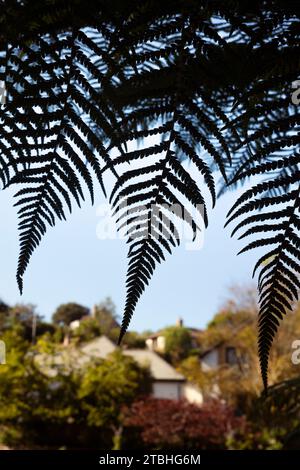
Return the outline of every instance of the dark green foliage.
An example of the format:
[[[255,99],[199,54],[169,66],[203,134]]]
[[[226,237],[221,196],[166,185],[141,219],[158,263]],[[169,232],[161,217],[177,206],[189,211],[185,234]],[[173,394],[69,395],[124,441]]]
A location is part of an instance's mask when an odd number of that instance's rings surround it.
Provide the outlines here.
[[[20,323],[4,333],[2,337],[7,347],[7,363],[0,366],[0,442],[8,445],[13,448],[56,449],[66,446],[73,448],[111,448],[113,438],[123,419],[122,410],[140,396],[150,392],[151,388],[149,369],[139,367],[133,359],[123,355],[118,351],[101,360],[87,362],[81,370],[70,355],[69,368],[66,356],[65,363],[55,366],[53,358],[61,353],[61,349],[48,338],[41,338],[34,347],[24,339]],[[47,374],[48,368],[44,366],[42,358],[52,364],[51,374]],[[47,349],[45,352],[43,343],[47,341]]]
[[[292,431],[295,425],[299,427],[300,396],[300,383],[299,376],[294,378],[282,381],[270,387],[268,391],[268,396],[264,398],[264,408],[261,410],[266,414],[266,418],[275,426],[279,426],[279,422],[281,419],[281,425],[284,418],[284,424],[287,430]]]
[[[17,304],[13,306],[9,306],[3,303],[0,312],[1,312],[0,319],[0,335],[4,334],[7,331],[16,327],[22,329],[22,335],[27,341],[34,342],[39,337],[47,333],[51,336],[55,331],[55,326],[44,321],[42,316],[37,313],[34,305],[30,304]]]
[[[65,217],[65,207],[71,210],[73,201],[80,205],[86,188],[93,202],[95,178],[103,186],[102,176],[105,171],[112,171],[116,179],[110,197],[120,229],[126,229],[129,245],[126,302],[120,338],[124,335],[136,306],[157,265],[181,240],[179,225],[182,220],[190,226],[195,237],[199,228],[199,219],[192,210],[194,205],[207,225],[207,193],[211,194],[213,205],[216,198],[215,172],[220,177],[218,194],[254,178],[251,189],[246,190],[228,214],[228,223],[240,218],[235,230],[246,229],[240,237],[255,236],[242,252],[255,248],[267,248],[267,252],[258,260],[260,304],[259,327],[259,350],[263,379],[266,387],[269,351],[280,321],[299,294],[299,115],[297,106],[291,102],[292,84],[299,76],[299,8],[296,2],[276,0],[256,1],[149,1],[90,1],[88,9],[85,2],[48,0],[42,4],[36,1],[1,2],[1,76],[6,85],[7,101],[1,112],[0,161],[0,178],[4,187],[17,183],[22,185],[16,194],[19,218],[20,250],[17,279],[21,291],[24,273],[32,253],[39,244],[48,226]],[[132,150],[130,141],[142,143]],[[185,161],[198,170],[193,174]]]
[[[64,326],[68,326],[71,322],[75,320],[79,320],[89,315],[90,312],[88,308],[78,304],[70,302],[70,303],[60,305],[56,310],[53,315],[53,322]]]

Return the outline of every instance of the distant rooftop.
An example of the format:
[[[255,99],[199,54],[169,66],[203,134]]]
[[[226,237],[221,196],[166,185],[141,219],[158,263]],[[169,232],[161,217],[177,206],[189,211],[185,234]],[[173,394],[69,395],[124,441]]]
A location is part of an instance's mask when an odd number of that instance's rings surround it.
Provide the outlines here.
[[[122,351],[124,355],[130,356],[138,363],[142,366],[148,366],[150,369],[152,377],[156,380],[164,380],[181,381],[185,381],[185,378],[180,374],[168,363],[157,354],[155,352],[145,349],[130,349]]]
[[[106,336],[103,335],[86,343],[78,349],[73,347],[65,349],[55,355],[43,354],[39,354],[35,357],[39,364],[43,366],[44,371],[50,376],[55,376],[56,372],[55,367],[63,367],[68,369],[68,365],[75,364],[79,368],[84,366],[93,358],[105,359],[110,354],[116,350],[117,346]],[[153,351],[145,349],[126,349],[121,351],[124,355],[132,357],[141,367],[149,367],[152,378],[156,381],[162,381],[185,382],[185,377],[176,371],[175,368]]]
[[[104,359],[109,354],[116,350],[116,345],[107,337],[103,335],[101,336],[96,338],[88,342],[83,346],[80,349],[83,353],[89,356]]]

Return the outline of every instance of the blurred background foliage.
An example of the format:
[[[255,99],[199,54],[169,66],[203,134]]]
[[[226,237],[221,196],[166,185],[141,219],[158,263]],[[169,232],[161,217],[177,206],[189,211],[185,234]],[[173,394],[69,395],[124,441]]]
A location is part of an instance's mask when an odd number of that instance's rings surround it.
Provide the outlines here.
[[[13,448],[134,448],[138,441],[141,448],[187,447],[243,449],[275,449],[299,444],[300,414],[300,381],[299,366],[292,363],[292,342],[300,337],[300,309],[298,304],[284,323],[272,352],[271,385],[268,395],[261,395],[261,383],[256,348],[256,303],[250,301],[253,290],[236,286],[205,330],[199,331],[196,348],[191,340],[189,328],[174,326],[165,327],[166,346],[161,355],[191,382],[200,388],[204,396],[204,404],[200,406],[182,401],[160,400],[151,397],[151,379],[149,370],[141,368],[132,358],[123,355],[120,348],[105,359],[96,359],[81,369],[71,359],[66,367],[57,368],[55,376],[43,373],[35,359],[38,354],[46,353],[54,356],[62,351],[69,350],[103,334],[116,343],[118,333],[118,317],[111,299],[107,299],[90,309],[74,303],[62,305],[54,312],[52,322],[46,322],[33,305],[8,305],[2,301],[0,305],[1,313],[0,336],[6,345],[6,364],[0,365],[0,444]],[[237,363],[234,367],[224,364],[213,370],[205,370],[201,365],[201,358],[204,352],[220,341],[228,341],[237,348]],[[151,332],[129,332],[124,340],[123,348],[142,348]],[[72,329],[69,325],[75,319],[81,319],[78,328]],[[70,313],[74,307],[74,315]]]

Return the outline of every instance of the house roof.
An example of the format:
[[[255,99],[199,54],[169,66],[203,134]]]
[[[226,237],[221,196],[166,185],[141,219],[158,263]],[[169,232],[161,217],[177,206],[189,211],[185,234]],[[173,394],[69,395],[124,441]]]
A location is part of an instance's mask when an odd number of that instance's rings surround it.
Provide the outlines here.
[[[217,341],[202,352],[201,357],[203,357],[212,351],[219,348],[221,346],[225,344],[230,344],[233,338],[245,327],[251,324],[252,323],[252,319],[248,319],[244,321],[240,324],[241,325],[236,326],[232,332],[230,338],[225,338]]]
[[[42,366],[47,375],[51,376],[55,376],[57,367],[64,367],[67,371],[69,363],[75,365],[80,368],[84,366],[92,358],[98,358],[105,359],[111,353],[117,349],[117,346],[106,336],[103,335],[84,344],[80,349],[70,348],[64,350],[54,355],[44,354],[38,354],[36,357],[37,362]],[[150,370],[153,379],[159,381],[185,381],[185,377],[180,374],[167,362],[154,352],[146,349],[127,349],[122,351],[123,354],[131,357],[141,366],[148,366]]]
[[[81,352],[89,356],[93,357],[102,358],[104,359],[107,355],[111,353],[116,349],[116,345],[107,337],[103,335],[90,341],[80,348]]]
[[[146,349],[130,349],[122,351],[124,355],[131,356],[136,362],[142,366],[149,366],[152,377],[156,380],[182,381],[186,379],[179,373],[167,362],[154,352]]]
[[[223,341],[220,341],[212,346],[211,346],[205,350],[205,351],[200,354],[200,357],[203,358],[208,354],[213,351],[217,349],[225,343],[225,340],[221,340]]]

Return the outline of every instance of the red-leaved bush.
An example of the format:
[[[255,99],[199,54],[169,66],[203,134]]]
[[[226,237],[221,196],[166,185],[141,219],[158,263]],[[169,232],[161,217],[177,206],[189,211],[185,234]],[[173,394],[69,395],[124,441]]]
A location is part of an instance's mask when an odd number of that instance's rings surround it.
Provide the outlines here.
[[[126,411],[125,425],[136,428],[139,432],[145,446],[155,448],[177,447],[188,448],[197,447],[203,449],[221,449],[226,447],[227,437],[243,433],[246,423],[244,418],[235,416],[233,409],[229,406],[217,400],[213,400],[200,406],[183,401],[149,398],[148,397],[135,403]]]

